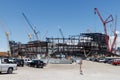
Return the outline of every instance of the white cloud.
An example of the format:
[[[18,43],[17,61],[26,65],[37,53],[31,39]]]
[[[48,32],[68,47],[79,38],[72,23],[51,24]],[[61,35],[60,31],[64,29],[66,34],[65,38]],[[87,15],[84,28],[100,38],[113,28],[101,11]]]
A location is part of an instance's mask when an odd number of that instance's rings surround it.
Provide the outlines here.
[[[116,47],[120,47],[120,37],[118,36],[116,40]],[[110,46],[112,44],[114,37],[115,36],[111,36],[109,42],[110,40]]]
[[[115,32],[118,34],[120,34],[120,32],[118,31]]]

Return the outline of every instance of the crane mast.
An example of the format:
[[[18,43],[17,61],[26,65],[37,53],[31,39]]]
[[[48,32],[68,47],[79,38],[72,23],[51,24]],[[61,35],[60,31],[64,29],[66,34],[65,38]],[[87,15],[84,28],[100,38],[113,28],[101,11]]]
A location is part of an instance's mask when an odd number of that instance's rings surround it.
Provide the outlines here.
[[[5,34],[7,41],[8,45],[8,49],[9,53],[8,53],[11,58],[12,54],[11,56],[11,50],[9,42],[9,34],[6,30],[1,20],[0,22],[1,26],[3,31]]]
[[[107,16],[109,17],[104,20],[103,19],[101,15],[100,14],[100,13],[97,8],[94,8],[95,14],[97,13],[99,17],[102,22],[104,27],[105,39],[106,45],[107,47],[107,51],[110,51],[109,42],[109,37],[107,33],[106,24],[113,21],[113,16],[111,15]]]
[[[36,31],[33,27],[24,13],[22,13],[23,16],[30,27],[34,33],[36,37],[37,41],[38,39],[39,41],[38,32],[36,32]]]
[[[60,27],[59,30],[59,31],[63,39],[63,51],[64,53],[64,49],[65,39],[62,31]]]

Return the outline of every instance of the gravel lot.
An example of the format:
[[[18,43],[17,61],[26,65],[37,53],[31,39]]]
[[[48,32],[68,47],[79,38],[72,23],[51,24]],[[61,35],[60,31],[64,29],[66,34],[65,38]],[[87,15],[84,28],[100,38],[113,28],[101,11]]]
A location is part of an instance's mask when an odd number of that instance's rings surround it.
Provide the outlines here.
[[[0,80],[120,80],[120,66],[113,66],[109,64],[100,63],[87,61],[83,61],[83,75],[80,75],[79,70],[79,65],[74,63],[72,64],[49,64],[44,68],[43,69],[39,68],[35,68],[24,66],[26,67],[18,67],[18,70],[14,71],[13,74],[0,74]]]

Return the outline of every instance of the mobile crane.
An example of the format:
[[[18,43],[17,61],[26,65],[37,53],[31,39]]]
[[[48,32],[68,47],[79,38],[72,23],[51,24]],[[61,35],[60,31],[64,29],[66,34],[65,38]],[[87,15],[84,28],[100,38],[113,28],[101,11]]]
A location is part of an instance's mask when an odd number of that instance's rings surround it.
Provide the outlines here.
[[[116,25],[117,17],[115,23],[114,36],[113,42],[110,48],[109,41],[109,35],[107,33],[106,24],[112,22],[113,20],[113,16],[111,15],[107,16],[109,17],[104,20],[103,19],[101,15],[100,14],[100,13],[97,8],[94,8],[95,15],[97,13],[100,19],[101,20],[104,27],[105,39],[106,44],[107,48],[108,53],[109,52],[113,52],[113,48],[116,42],[117,35],[116,30]]]

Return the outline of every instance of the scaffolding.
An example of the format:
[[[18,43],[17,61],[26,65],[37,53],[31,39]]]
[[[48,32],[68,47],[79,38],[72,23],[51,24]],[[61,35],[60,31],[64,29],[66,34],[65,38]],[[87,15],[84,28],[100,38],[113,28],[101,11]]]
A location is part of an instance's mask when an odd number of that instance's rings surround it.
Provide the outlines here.
[[[42,54],[46,56],[50,56],[49,55],[53,57],[59,56],[60,58],[62,55],[69,56],[81,56],[85,57],[90,56],[96,54],[105,54],[109,53],[109,54],[111,53],[107,52],[107,48],[105,40],[105,34],[99,33],[82,33],[78,35],[73,35],[68,37],[70,38],[46,38],[46,41],[31,41],[26,44],[21,44],[11,45],[11,49],[13,52],[11,53],[16,52],[20,53],[18,52],[20,52],[26,55],[31,54],[31,55]]]
[[[78,45],[79,38],[75,38],[71,37],[69,38],[46,38],[46,39],[48,43],[48,51],[49,53],[47,54],[56,55],[62,55],[60,54],[67,55],[73,55],[78,52],[80,52],[80,47],[76,46]]]

